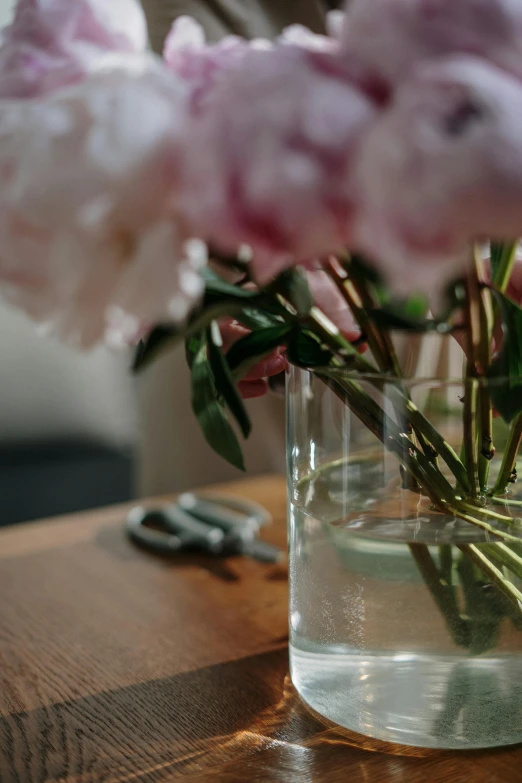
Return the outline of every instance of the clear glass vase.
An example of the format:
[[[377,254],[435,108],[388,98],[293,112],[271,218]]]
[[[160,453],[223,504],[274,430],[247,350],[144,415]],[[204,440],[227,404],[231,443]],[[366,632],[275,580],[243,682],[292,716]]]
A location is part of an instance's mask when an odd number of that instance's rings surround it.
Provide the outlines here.
[[[522,606],[501,590],[475,559],[483,553],[491,554],[504,585],[520,588],[520,578],[501,564],[493,530],[509,530],[514,539],[506,547],[515,567],[522,552],[518,519],[522,514],[513,477],[492,502],[485,493],[469,503],[445,460],[461,454],[465,389],[461,381],[421,380],[401,382],[342,374],[331,383],[306,371],[291,368],[287,385],[290,578],[290,656],[292,681],[304,701],[320,715],[355,732],[395,743],[436,748],[481,748],[522,742]],[[422,426],[414,431],[409,420],[412,402],[424,421],[437,430],[446,446],[428,457],[443,479],[429,493],[404,469],[412,455],[421,462]],[[508,434],[507,426],[495,417],[493,428],[496,456],[479,467],[490,474],[487,485],[494,488]],[[363,411],[349,403],[353,387],[382,412],[380,432],[370,429]],[[437,502],[436,492],[449,484],[456,500]]]

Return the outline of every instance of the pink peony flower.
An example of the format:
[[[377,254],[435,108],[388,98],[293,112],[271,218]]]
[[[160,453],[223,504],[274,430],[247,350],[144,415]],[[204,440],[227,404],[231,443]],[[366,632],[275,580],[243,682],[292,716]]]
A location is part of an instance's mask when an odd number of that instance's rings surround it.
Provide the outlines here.
[[[137,0],[20,0],[16,10],[14,21],[5,31],[0,52],[0,98],[27,98],[45,94],[49,91],[79,80],[96,67],[105,54],[143,54],[148,40],[144,14]]]
[[[425,65],[414,78],[400,88],[390,108],[372,128],[362,148],[356,171],[358,206],[354,224],[355,242],[381,269],[392,286],[401,292],[439,287],[449,278],[457,276],[468,260],[470,243],[483,238],[506,240],[522,236],[522,136],[520,130],[522,111],[522,84],[515,78],[481,60],[463,56]]]
[[[333,54],[339,50],[339,44],[336,37],[340,30],[343,12],[332,12],[327,15],[332,32],[329,36],[315,34],[303,25],[295,24],[285,29],[275,44],[265,39],[255,39],[250,41],[234,35],[227,36],[215,44],[208,45],[203,27],[191,16],[182,16],[176,19],[166,40],[163,55],[167,66],[190,85],[193,95],[193,107],[195,111],[200,110],[206,96],[215,86],[217,81],[227,69],[237,66],[242,57],[254,50],[272,51],[277,44],[283,44],[303,49],[312,55]],[[344,69],[343,63],[339,62],[335,68]]]
[[[132,341],[143,323],[183,320],[203,289],[199,271],[206,257],[202,243],[190,239],[175,211],[174,192],[181,145],[185,136],[186,92],[161,69],[150,64],[131,78],[126,70],[101,73],[43,99],[0,103],[0,287],[4,296],[49,330],[85,348],[102,339]]]
[[[222,250],[234,253],[241,244],[249,246],[254,250],[253,267],[257,282],[264,283],[284,267],[340,248],[350,239],[353,202],[351,170],[358,143],[375,117],[375,109],[369,100],[348,82],[317,67],[306,51],[298,47],[283,45],[269,51],[247,50],[239,60],[223,70],[206,100],[205,112],[193,114],[184,166],[182,188],[185,216],[197,234],[203,235]]]
[[[166,66],[188,85],[191,91],[191,105],[194,112],[201,111],[208,94],[212,92],[221,73],[239,60],[250,47],[263,46],[271,47],[269,42],[249,42],[237,36],[227,36],[216,45],[207,45],[205,33],[201,25],[190,16],[182,16],[175,21],[166,40],[163,54]]]
[[[414,66],[425,60],[458,53],[481,56],[518,76],[522,76],[522,3],[518,0],[351,0],[341,35],[341,45],[347,57],[357,62],[361,73],[365,78],[394,86],[409,76]]]

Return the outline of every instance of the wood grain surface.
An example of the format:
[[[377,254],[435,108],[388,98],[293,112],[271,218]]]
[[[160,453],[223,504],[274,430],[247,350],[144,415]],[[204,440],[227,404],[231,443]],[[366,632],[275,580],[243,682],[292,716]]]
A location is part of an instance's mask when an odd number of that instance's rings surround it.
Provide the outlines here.
[[[388,746],[327,726],[302,705],[287,677],[287,573],[283,566],[266,566],[239,557],[221,561],[201,556],[179,555],[167,560],[140,551],[127,541],[123,529],[126,507],[112,508],[0,531],[0,783],[147,783],[183,780],[193,783],[474,783],[513,783],[522,779],[522,748],[472,753],[443,753]],[[266,539],[285,544],[285,492],[283,479],[268,477],[222,486],[223,491],[247,496],[267,506],[275,517]]]

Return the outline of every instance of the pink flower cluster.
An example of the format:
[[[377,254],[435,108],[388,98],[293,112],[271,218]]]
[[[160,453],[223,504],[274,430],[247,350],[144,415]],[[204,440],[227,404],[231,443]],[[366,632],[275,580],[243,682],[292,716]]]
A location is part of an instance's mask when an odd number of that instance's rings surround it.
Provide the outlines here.
[[[473,241],[514,239],[522,234],[522,3],[514,0],[351,0],[346,15],[335,14],[332,37],[317,36],[298,26],[291,28],[271,47],[231,40],[206,48],[202,31],[187,19],[175,24],[168,45],[167,63],[176,74],[185,75],[179,63],[191,37],[190,63],[213,64],[194,92],[206,98],[193,106],[190,139],[196,153],[187,155],[183,169],[183,196],[188,221],[202,234],[227,251],[244,243],[254,248],[254,271],[261,284],[289,263],[307,263],[312,258],[348,248],[366,254],[399,293],[441,286],[467,264]]]
[[[210,60],[207,49],[202,48],[201,60],[208,66],[203,80],[198,77],[195,92],[200,98],[192,107],[186,153],[181,172],[181,195],[186,218],[195,231],[223,250],[233,253],[241,244],[254,248],[253,266],[257,280],[262,284],[291,263],[306,262],[325,252],[342,249],[351,237],[351,217],[354,205],[351,181],[356,144],[361,135],[375,121],[376,109],[370,100],[349,81],[323,67],[323,60],[316,61],[314,54],[325,51],[321,37],[295,29],[284,36],[279,44],[269,48],[257,42],[249,46],[244,43],[225,42],[211,51],[214,59]],[[176,73],[186,74],[187,68],[182,67]]]
[[[440,287],[445,280],[455,276],[468,263],[470,243],[486,239],[513,240],[522,236],[522,4],[517,0],[352,0],[341,34],[342,55],[356,63],[360,80],[382,84],[389,100],[364,142],[354,174],[358,206],[352,243],[367,253],[397,290]]]
[[[146,25],[139,5],[132,0],[22,0],[0,50],[0,287],[4,298],[22,309],[51,332],[84,348],[101,341],[118,342],[133,341],[147,323],[184,320],[203,289],[199,271],[206,261],[206,247],[187,232],[176,208],[176,172],[186,131],[187,89],[146,52]]]
[[[132,339],[143,323],[183,319],[201,295],[200,267],[206,262],[203,241],[226,253],[245,245],[251,248],[253,274],[261,285],[289,264],[316,266],[317,259],[348,248],[366,254],[399,292],[438,287],[466,265],[471,243],[485,239],[514,239],[522,235],[522,5],[519,0],[350,0],[347,13],[330,16],[330,36],[318,36],[296,24],[274,41],[246,41],[233,36],[210,46],[196,21],[179,18],[167,40],[163,61],[146,52],[146,25],[137,0],[20,0],[13,23],[4,33],[0,51],[0,289],[6,297],[49,328],[87,347],[101,339]]]

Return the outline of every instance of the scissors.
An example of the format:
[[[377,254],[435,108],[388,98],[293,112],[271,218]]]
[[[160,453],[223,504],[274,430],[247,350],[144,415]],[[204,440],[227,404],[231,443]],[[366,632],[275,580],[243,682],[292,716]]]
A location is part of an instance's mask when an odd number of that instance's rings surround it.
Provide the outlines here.
[[[263,507],[252,501],[223,495],[185,493],[180,496],[175,504],[155,509],[149,509],[139,506],[132,509],[126,520],[126,532],[136,544],[159,554],[170,554],[186,550],[201,551],[220,556],[227,556],[237,554],[249,556],[261,562],[278,563],[284,556],[282,550],[268,543],[257,539],[260,529],[271,522],[271,516]]]

